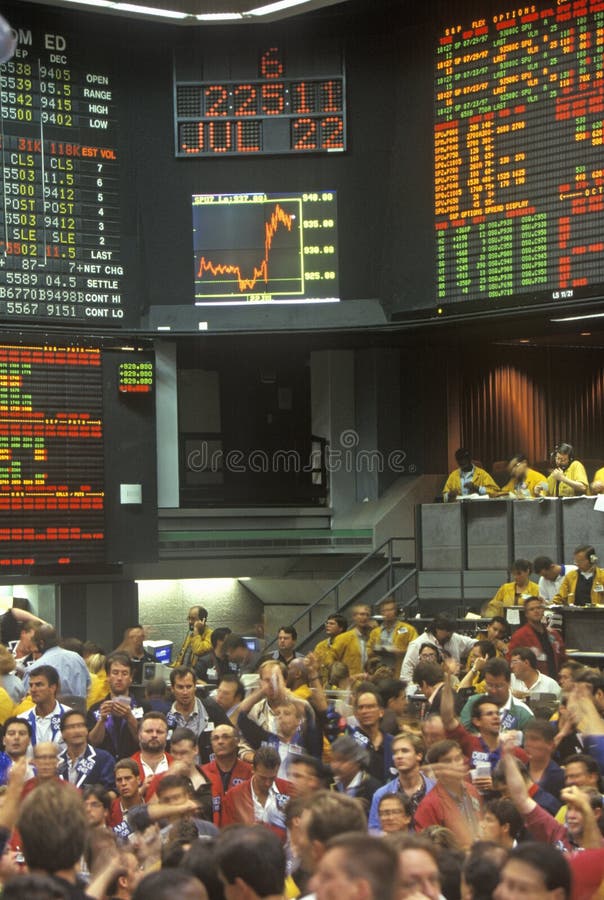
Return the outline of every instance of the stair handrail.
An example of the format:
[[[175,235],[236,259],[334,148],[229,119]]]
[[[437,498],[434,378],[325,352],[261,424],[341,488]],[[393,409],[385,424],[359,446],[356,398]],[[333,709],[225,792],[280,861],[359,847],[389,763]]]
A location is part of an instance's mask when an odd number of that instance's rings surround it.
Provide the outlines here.
[[[392,569],[393,561],[393,544],[397,541],[413,541],[414,537],[390,537],[385,540],[376,548],[367,554],[338,579],[334,584],[313,601],[296,617],[289,623],[294,626],[306,616],[310,615],[313,610],[322,603],[333,593],[335,593],[335,611],[339,611],[339,589],[342,584],[349,579],[361,568],[374,557],[376,557],[380,554],[384,547],[388,547],[387,555],[388,565]],[[267,651],[278,640],[275,636],[266,646]],[[346,602],[348,603],[363,589],[358,589]]]
[[[405,585],[408,581],[417,576],[417,568],[413,568],[408,571],[399,581],[389,586],[388,590],[373,604],[376,608],[384,600],[388,598],[397,590]],[[305,644],[310,640],[316,637],[318,633],[322,630],[323,624],[309,630],[302,640],[301,645]],[[355,592],[351,597],[347,599],[347,605],[355,602],[360,594],[369,586],[369,581],[367,584]],[[410,606],[418,600],[418,595],[415,593],[400,605],[403,610]],[[382,574],[389,567],[385,566],[379,573]]]

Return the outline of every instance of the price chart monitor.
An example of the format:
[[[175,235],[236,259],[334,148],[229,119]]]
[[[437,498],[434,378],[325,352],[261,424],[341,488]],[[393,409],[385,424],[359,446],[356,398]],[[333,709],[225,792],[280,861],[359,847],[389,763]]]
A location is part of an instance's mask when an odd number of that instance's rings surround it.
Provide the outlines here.
[[[193,195],[194,296],[196,305],[241,305],[251,303],[304,303],[335,302],[339,300],[338,282],[336,196],[334,190],[303,193],[271,194],[262,193]]]

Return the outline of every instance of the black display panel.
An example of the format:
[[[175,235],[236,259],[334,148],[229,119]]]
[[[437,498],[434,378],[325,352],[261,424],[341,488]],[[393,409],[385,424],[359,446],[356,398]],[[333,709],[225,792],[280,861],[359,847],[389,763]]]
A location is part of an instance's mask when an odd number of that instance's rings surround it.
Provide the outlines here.
[[[218,331],[381,327],[393,320],[433,317],[439,307],[447,314],[488,314],[492,309],[521,310],[539,303],[559,310],[602,296],[604,283],[602,145],[602,0],[526,4],[508,9],[498,0],[431,0],[415,5],[357,0],[272,23],[182,27],[7,0],[2,13],[19,30],[19,54],[0,73],[2,190],[0,243],[0,323],[71,325],[77,332],[118,326],[133,331]],[[249,194],[251,188],[279,198],[322,192],[327,185],[338,197],[338,241],[308,238],[308,246],[335,246],[339,267],[313,267],[309,272],[337,272],[339,287],[305,284],[303,296],[313,299],[339,297],[343,303],[298,305],[277,302],[279,290],[246,288],[243,304],[230,306],[241,296],[208,298],[201,278],[202,311],[195,306],[191,260],[199,250],[190,232],[192,195]],[[203,145],[175,156],[175,128],[203,123]],[[343,116],[344,148],[321,146],[321,119]],[[292,146],[292,123],[309,117],[314,144]],[[251,247],[259,265],[266,255],[256,231]],[[235,153],[237,135],[252,133],[251,147]],[[233,256],[222,263],[244,270],[244,258]],[[262,126],[261,151],[254,150],[257,122]],[[277,232],[274,247],[287,233]]]
[[[604,1],[580,0],[553,3],[544,1],[528,4],[473,5],[474,14],[449,15],[437,36],[434,57],[435,110],[434,133],[434,179],[436,254],[436,303],[444,304],[486,301],[510,304],[575,300],[600,294],[604,281],[604,167],[602,155],[604,131]]]
[[[153,354],[141,346],[129,349],[68,343],[27,343],[16,341],[0,343],[0,576],[61,569],[74,574],[86,567],[157,559],[157,510]],[[124,486],[136,485],[141,500],[133,503],[124,498]]]
[[[339,301],[338,278],[336,196],[333,190],[279,195],[262,193],[197,195],[192,198],[195,304],[199,306],[228,305],[242,305],[248,303],[304,303],[335,302]]]
[[[38,565],[65,565],[105,561],[103,413],[101,352],[97,349],[60,346],[30,346],[2,344],[0,348],[0,573],[18,571]]]
[[[345,81],[341,47],[336,39],[325,41],[315,38],[305,45],[273,46],[260,44],[257,39],[217,55],[214,48],[202,50],[196,40],[175,55],[174,68],[175,123],[175,155],[183,158],[293,153],[341,152],[346,149]],[[202,81],[184,80],[196,70],[202,70]]]
[[[43,26],[27,7],[10,19],[20,38],[14,59],[0,66],[0,94],[2,189],[3,198],[0,204],[0,319],[70,323],[122,325],[123,320],[120,197],[116,94],[118,87],[108,55],[95,53],[61,22]]]

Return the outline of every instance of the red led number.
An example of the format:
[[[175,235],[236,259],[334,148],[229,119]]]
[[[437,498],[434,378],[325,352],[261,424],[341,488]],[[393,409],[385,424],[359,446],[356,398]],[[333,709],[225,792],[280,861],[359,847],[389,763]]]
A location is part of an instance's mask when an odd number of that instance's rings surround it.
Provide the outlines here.
[[[292,120],[291,149],[303,151],[339,149],[344,149],[344,125],[342,116],[330,116],[320,119],[305,117]]]
[[[305,117],[292,121],[292,149],[297,150],[317,150],[317,120]]]
[[[292,103],[292,111],[301,115],[305,115],[315,111],[315,103],[313,85],[306,82],[299,82],[291,85]]]
[[[284,87],[283,83],[271,83],[262,86],[262,112],[266,115],[278,115],[284,112]]]
[[[260,61],[260,77],[267,79],[277,79],[282,78],[285,70],[282,62],[280,58],[280,52],[277,47],[273,47],[262,53]]]
[[[322,139],[321,143],[323,149],[343,149],[344,144],[343,123],[342,117],[338,116],[329,116],[321,121]]]
[[[341,112],[341,84],[332,80],[320,83],[320,94],[321,100],[320,111],[327,113]]]
[[[234,98],[234,115],[238,117],[255,115],[257,112],[257,92],[255,87],[250,84],[243,84],[237,86],[234,90],[233,94]]]
[[[211,117],[228,116],[228,89],[221,85],[211,85],[206,88],[204,92],[206,111],[206,116]]]

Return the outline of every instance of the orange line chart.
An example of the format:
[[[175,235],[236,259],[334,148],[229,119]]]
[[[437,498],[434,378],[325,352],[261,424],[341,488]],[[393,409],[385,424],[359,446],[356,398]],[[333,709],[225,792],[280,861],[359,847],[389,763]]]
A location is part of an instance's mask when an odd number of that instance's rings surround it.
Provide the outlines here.
[[[256,195],[204,195],[205,202],[193,206],[193,215],[195,298],[196,302],[249,302],[301,296],[304,290],[304,259],[302,241],[302,218],[299,198]]]

